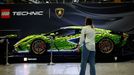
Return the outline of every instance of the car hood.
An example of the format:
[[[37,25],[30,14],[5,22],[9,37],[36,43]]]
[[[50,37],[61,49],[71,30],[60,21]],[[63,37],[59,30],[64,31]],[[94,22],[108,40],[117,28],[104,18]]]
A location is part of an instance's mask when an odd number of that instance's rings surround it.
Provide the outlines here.
[[[27,36],[19,41],[14,45],[16,47],[24,42],[29,42],[29,41],[34,39],[37,38],[41,37],[45,37],[47,36],[39,35],[31,35]]]

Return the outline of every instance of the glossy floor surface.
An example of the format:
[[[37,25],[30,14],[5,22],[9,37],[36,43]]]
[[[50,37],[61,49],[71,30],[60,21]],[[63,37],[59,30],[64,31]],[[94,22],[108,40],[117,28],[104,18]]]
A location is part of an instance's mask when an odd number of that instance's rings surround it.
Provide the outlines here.
[[[13,64],[5,65],[0,65],[0,75],[79,75],[80,65],[80,63],[56,63],[53,65],[49,65],[46,63],[21,63],[17,64]],[[97,75],[134,75],[134,61],[130,61],[128,62],[109,63],[96,63],[96,65]],[[89,72],[89,65],[87,65],[86,75],[90,75]]]

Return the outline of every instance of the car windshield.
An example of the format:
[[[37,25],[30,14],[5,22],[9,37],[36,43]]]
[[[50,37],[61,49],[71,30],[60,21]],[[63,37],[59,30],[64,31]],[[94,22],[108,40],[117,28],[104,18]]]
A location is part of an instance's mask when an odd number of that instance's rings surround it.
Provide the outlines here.
[[[66,36],[78,34],[80,33],[81,29],[61,29],[57,30],[50,32],[44,35],[51,35],[49,34],[54,33],[56,37],[57,36]]]
[[[56,37],[57,36],[66,36],[78,34],[80,31],[79,29],[62,29],[55,32]]]

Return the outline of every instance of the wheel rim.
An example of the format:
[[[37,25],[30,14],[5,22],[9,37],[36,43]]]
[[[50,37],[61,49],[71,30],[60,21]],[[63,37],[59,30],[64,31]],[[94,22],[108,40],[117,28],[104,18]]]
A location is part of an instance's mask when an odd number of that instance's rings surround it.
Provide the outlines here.
[[[108,54],[112,52],[114,47],[114,45],[112,41],[108,39],[104,39],[99,42],[99,46],[100,52]]]
[[[46,49],[46,45],[44,41],[40,40],[37,40],[33,42],[32,47],[32,51],[36,54],[43,54],[44,53]]]

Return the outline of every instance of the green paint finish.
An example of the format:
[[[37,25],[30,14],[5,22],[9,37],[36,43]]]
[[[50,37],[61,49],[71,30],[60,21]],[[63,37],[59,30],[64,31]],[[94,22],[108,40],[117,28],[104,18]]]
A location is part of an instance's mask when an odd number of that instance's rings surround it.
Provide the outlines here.
[[[49,37],[47,36],[49,35],[43,34],[39,35],[31,35],[24,38],[19,41],[14,45],[15,49],[15,50],[20,51],[30,50],[30,46],[32,42],[36,39],[41,39],[45,41],[45,43],[49,43],[49,45],[51,41]],[[63,50],[70,50],[76,47],[76,45],[78,44],[67,41],[74,38],[78,38],[80,37],[80,33],[77,34],[64,36],[56,36],[54,42],[58,48],[58,49]],[[119,44],[121,37],[122,36],[115,34],[111,34],[110,32],[112,31],[103,29],[95,28],[96,33],[96,37],[95,40],[97,44],[101,39],[106,37],[111,39],[114,43],[115,45]],[[72,29],[76,30],[74,29],[80,29],[81,31],[82,26],[69,26],[67,27],[62,27],[61,29]],[[52,49],[56,49],[53,45],[51,48]],[[125,45],[126,40],[125,42],[124,40],[124,44],[123,42],[122,46]],[[49,33],[52,34],[54,35],[54,32],[51,32],[53,33]]]

